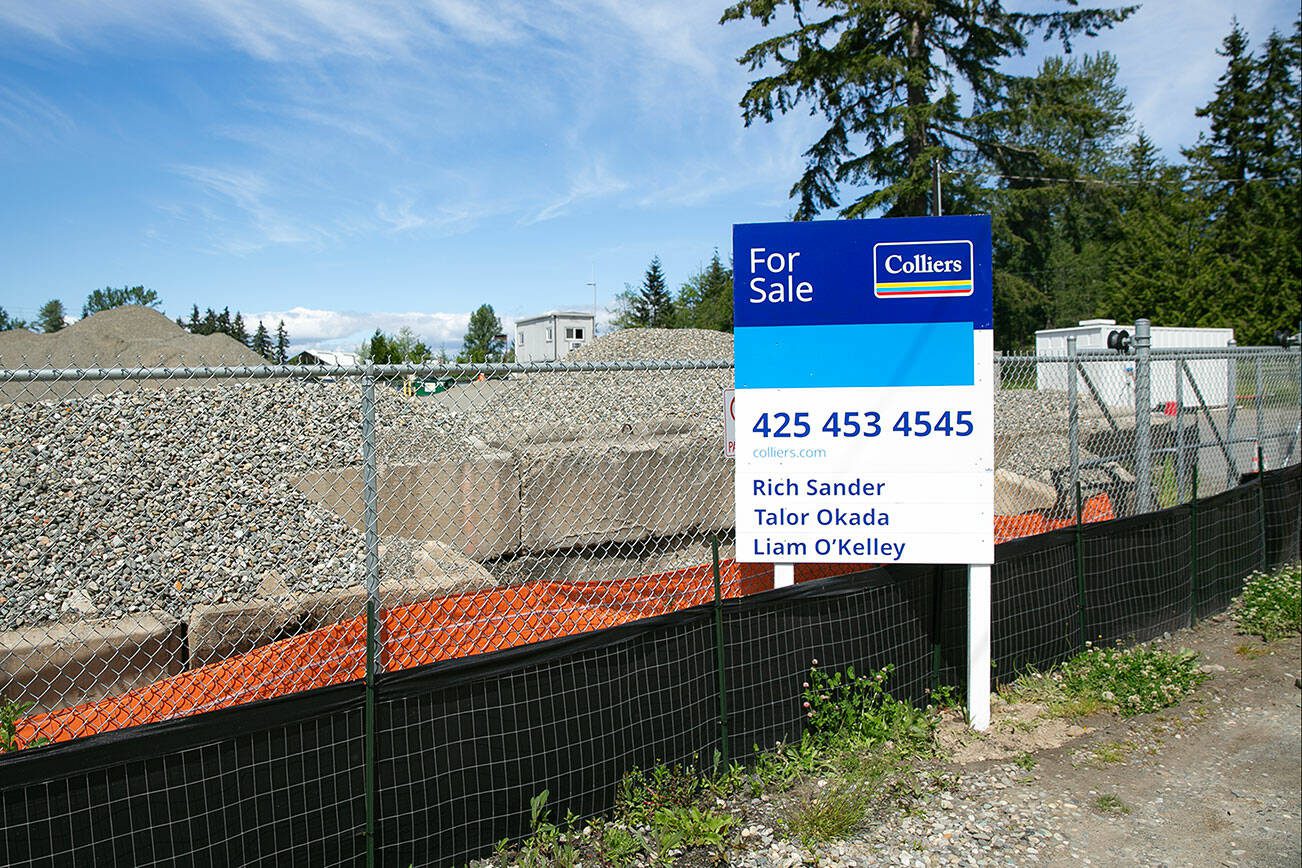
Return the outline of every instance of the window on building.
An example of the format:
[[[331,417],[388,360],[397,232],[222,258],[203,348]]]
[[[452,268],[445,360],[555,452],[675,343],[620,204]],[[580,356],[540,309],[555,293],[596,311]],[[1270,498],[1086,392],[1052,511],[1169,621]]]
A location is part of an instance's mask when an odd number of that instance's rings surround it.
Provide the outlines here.
[[[581,327],[576,328],[572,327],[566,327],[566,340],[583,340],[584,336],[584,329]]]
[[[553,328],[549,327],[546,330],[546,342],[552,342],[554,338]]]
[[[525,331],[517,331],[517,343],[520,347],[525,345]]]

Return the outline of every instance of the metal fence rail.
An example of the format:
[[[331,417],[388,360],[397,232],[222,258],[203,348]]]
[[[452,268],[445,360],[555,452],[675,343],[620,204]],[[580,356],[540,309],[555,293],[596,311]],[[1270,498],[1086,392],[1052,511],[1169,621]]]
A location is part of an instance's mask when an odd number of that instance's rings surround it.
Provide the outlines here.
[[[731,564],[733,467],[723,455],[722,392],[733,385],[730,360],[503,365],[125,367],[115,358],[73,369],[44,369],[4,358],[0,388],[0,682],[18,726],[17,746],[91,734],[619,624],[714,599],[709,543],[722,541],[724,596],[763,588],[768,574]],[[1081,351],[1058,357],[999,356],[995,444],[997,536],[1004,540],[1067,524],[1160,509],[1233,487],[1242,475],[1299,462],[1299,358],[1297,350],[1229,349],[1125,355]]]

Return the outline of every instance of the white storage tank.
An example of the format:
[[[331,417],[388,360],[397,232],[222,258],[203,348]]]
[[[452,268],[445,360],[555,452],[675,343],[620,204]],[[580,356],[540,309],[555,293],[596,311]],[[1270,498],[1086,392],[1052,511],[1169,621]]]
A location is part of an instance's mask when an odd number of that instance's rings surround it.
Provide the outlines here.
[[[1041,330],[1036,332],[1036,355],[1060,357],[1067,355],[1067,337],[1076,336],[1078,350],[1106,350],[1109,332],[1123,329],[1133,336],[1134,324],[1118,324],[1112,319],[1082,320],[1077,327]],[[1133,353],[1117,354],[1115,358],[1082,360],[1082,365],[1107,405],[1114,407],[1134,407],[1134,357]],[[1153,326],[1151,330],[1151,347],[1155,350],[1226,348],[1235,337],[1232,328],[1194,328]],[[1188,359],[1189,372],[1208,406],[1226,406],[1228,393],[1229,359]],[[1153,407],[1159,408],[1175,401],[1179,361],[1160,360],[1152,362],[1150,390]],[[1059,391],[1067,390],[1067,364],[1063,362],[1037,362],[1037,389]],[[1186,407],[1198,405],[1190,379],[1186,377],[1183,387],[1183,402]]]

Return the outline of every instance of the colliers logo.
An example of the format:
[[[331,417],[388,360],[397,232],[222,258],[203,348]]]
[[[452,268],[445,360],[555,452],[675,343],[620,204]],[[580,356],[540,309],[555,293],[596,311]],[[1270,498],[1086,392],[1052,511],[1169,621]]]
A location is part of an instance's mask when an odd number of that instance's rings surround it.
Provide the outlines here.
[[[967,296],[973,294],[973,246],[969,240],[901,242],[886,242],[875,244],[873,250],[873,292],[877,298],[923,298]]]

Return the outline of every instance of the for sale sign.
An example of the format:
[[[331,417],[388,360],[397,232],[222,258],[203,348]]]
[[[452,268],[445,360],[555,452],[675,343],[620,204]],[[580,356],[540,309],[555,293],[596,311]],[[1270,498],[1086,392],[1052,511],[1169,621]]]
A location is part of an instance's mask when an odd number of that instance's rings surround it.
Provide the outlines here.
[[[736,391],[733,406],[735,418],[737,553],[740,560],[755,562],[880,562],[989,564],[993,559],[993,446],[990,221],[985,216],[740,225],[734,226]]]

